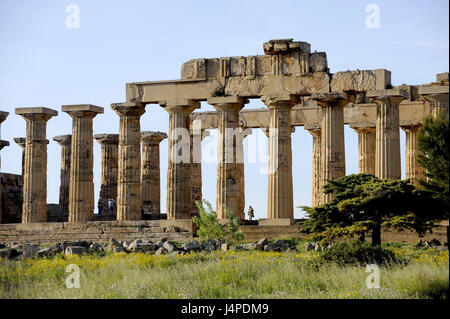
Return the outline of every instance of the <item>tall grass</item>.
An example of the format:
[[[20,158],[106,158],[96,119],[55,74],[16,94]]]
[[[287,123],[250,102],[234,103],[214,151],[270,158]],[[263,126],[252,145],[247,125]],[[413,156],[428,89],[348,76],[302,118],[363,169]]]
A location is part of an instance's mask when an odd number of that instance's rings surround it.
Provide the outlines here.
[[[0,298],[446,298],[449,285],[449,271],[448,252],[410,251],[400,248],[392,248],[396,254],[410,257],[408,265],[380,267],[381,289],[367,289],[365,283],[367,275],[364,266],[341,266],[320,259],[321,254],[313,252],[298,253],[294,252],[281,253],[252,251],[197,253],[169,257],[137,253],[121,253],[102,256],[75,256],[70,258],[60,255],[47,259],[35,259],[23,261],[0,261]],[[75,264],[81,267],[80,288],[68,289],[65,284],[67,274],[65,270],[68,264]]]

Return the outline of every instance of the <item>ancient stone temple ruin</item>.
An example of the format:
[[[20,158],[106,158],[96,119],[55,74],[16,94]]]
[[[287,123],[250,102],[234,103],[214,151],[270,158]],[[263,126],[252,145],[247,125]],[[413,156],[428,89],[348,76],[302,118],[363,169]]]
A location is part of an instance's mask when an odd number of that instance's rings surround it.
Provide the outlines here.
[[[66,223],[49,223],[46,204],[46,122],[59,114],[56,110],[42,107],[18,108],[14,111],[27,121],[26,138],[14,140],[24,149],[21,224],[0,225],[0,240],[18,240],[33,233],[33,229],[50,229],[59,239],[77,235],[95,239],[118,235],[107,228],[114,223],[130,229],[121,233],[123,238],[150,237],[174,227],[187,235],[193,232],[191,217],[199,213],[193,202],[201,199],[201,140],[213,129],[218,129],[218,153],[216,209],[219,218],[226,219],[226,208],[243,221],[245,204],[244,163],[239,157],[242,152],[244,138],[255,128],[261,128],[268,136],[269,152],[267,207],[266,218],[259,220],[257,225],[242,226],[247,238],[261,236],[277,236],[298,233],[295,225],[292,179],[292,149],[302,146],[291,144],[291,134],[295,127],[302,127],[312,135],[313,158],[312,205],[318,205],[331,199],[319,190],[326,181],[345,176],[344,126],[349,125],[358,135],[358,165],[360,173],[369,173],[383,179],[401,179],[401,165],[404,165],[407,178],[416,181],[425,174],[417,162],[417,133],[426,115],[444,112],[448,115],[449,87],[449,72],[437,74],[435,81],[419,85],[392,85],[391,72],[385,69],[329,72],[326,52],[311,52],[310,43],[281,39],[264,42],[264,55],[197,59],[186,61],[181,68],[181,80],[126,83],[126,101],[110,105],[121,120],[118,134],[93,134],[93,117],[103,114],[104,108],[88,104],[62,106],[62,111],[71,116],[73,123],[71,135],[54,136],[53,140],[61,145],[61,182],[59,207],[68,214]],[[92,149],[94,138],[101,146],[101,185],[98,205],[106,214],[109,198],[117,201],[113,221],[98,221],[94,215],[94,201]],[[168,133],[152,132],[150,127],[141,128],[140,119],[148,107],[159,106],[169,113]],[[168,139],[167,203],[160,203],[160,187],[159,146],[164,139]],[[10,200],[2,173],[2,202],[0,216],[2,223],[11,222],[3,201]],[[268,108],[245,109],[251,99],[260,99]],[[142,220],[147,213],[158,216],[165,212],[168,219]],[[400,129],[406,133],[406,150],[400,150]],[[205,101],[216,109],[211,112],[201,112],[200,105]],[[228,128],[238,132],[229,143]],[[183,131],[188,133],[187,139],[182,139],[181,154],[179,141]],[[9,114],[0,111],[0,122]],[[401,163],[400,152],[405,152],[405,163]],[[1,141],[0,148],[9,145],[9,141]],[[40,226],[23,226],[33,223]]]

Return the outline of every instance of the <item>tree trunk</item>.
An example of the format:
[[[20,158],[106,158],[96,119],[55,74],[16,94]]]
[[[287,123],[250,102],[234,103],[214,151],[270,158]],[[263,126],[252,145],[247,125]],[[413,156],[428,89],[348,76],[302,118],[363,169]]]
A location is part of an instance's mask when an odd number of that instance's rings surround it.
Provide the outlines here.
[[[378,222],[374,228],[373,227],[372,234],[372,246],[380,246],[381,244],[381,224],[379,223]]]

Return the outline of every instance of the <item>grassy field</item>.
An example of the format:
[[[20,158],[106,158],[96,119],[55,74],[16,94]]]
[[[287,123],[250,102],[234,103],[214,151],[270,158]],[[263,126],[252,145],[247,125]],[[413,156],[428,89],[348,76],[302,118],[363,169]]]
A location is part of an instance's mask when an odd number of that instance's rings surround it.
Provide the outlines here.
[[[449,283],[449,251],[440,252],[398,245],[389,247],[403,262],[399,264],[380,267],[380,289],[366,289],[366,267],[362,265],[339,266],[335,263],[324,261],[319,252],[304,252],[292,251],[283,253],[252,251],[193,253],[185,255],[169,256],[138,253],[123,253],[66,257],[61,254],[47,259],[33,259],[21,261],[0,260],[0,298],[344,298],[447,298]],[[78,265],[81,269],[80,288],[68,289],[65,284],[67,275],[66,268],[69,264]]]

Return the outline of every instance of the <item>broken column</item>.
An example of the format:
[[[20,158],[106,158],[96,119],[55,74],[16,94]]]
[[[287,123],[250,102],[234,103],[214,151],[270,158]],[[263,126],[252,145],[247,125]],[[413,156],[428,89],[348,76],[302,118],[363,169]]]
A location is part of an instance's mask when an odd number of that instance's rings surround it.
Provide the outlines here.
[[[419,150],[418,147],[418,131],[422,125],[409,125],[400,127],[405,131],[406,135],[405,160],[405,178],[410,179],[415,185],[419,185],[418,181],[425,178],[425,171],[418,161]]]
[[[134,102],[119,103],[111,104],[111,107],[120,117],[119,147],[117,200],[116,204],[117,210],[117,220],[142,220],[141,173],[141,141],[140,118],[145,112],[145,104]]]
[[[375,163],[376,141],[376,128],[370,123],[358,123],[349,126],[353,129],[358,133],[358,173],[363,174],[363,173],[375,175]]]
[[[119,134],[97,134],[93,137],[101,146],[101,183],[98,204],[99,210],[99,214],[103,214],[108,215],[108,202],[110,198],[116,201],[117,195],[118,162],[118,156]]]
[[[31,108],[16,108],[15,113],[22,116],[26,121],[26,140],[23,195],[22,223],[46,222],[47,220],[47,145],[48,141],[46,138],[46,123],[52,116],[56,116],[58,112],[49,108],[39,107],[33,107]]]
[[[25,155],[26,140],[27,139],[22,137],[18,137],[13,139],[16,144],[19,145],[22,150],[22,167],[21,174],[23,177],[24,173]]]
[[[418,92],[422,99],[430,103],[430,112],[435,118],[440,112],[444,112],[445,115],[448,119],[449,113],[449,85],[445,86],[435,86],[419,87]]]
[[[321,132],[320,125],[316,124],[305,124],[304,128],[312,135],[313,139],[313,149],[312,153],[313,157],[312,168],[312,199],[311,203],[312,207],[319,206],[321,203],[321,197],[320,184],[321,180],[320,175],[321,165],[320,167],[321,161]]]
[[[292,224],[294,216],[293,207],[292,165],[291,134],[291,121],[290,112],[292,108],[298,101],[297,97],[291,94],[279,96],[264,96],[261,98],[264,103],[270,110],[269,143],[268,185],[268,206],[267,219],[277,219],[279,223]],[[274,221],[268,221],[269,223]]]
[[[345,153],[344,130],[344,121],[343,108],[349,101],[349,97],[347,93],[341,92],[334,93],[314,94],[312,97],[321,108],[322,113],[321,122],[321,174],[320,188],[321,204],[329,202],[332,198],[332,194],[324,194],[322,188],[329,180],[333,180],[345,176]]]
[[[142,194],[142,206],[145,213],[160,215],[160,142],[167,138],[167,134],[163,132],[148,132],[141,132],[142,152],[142,182],[141,186]]]
[[[200,107],[199,101],[188,99],[172,99],[174,100],[161,101],[160,104],[169,114],[168,162],[167,183],[167,198],[166,203],[167,219],[189,219],[191,215],[192,203],[191,205],[190,172],[191,163],[190,146],[191,142],[189,129],[190,121],[190,114],[195,109]]]
[[[69,204],[69,222],[80,222],[93,220],[94,216],[94,194],[93,171],[93,118],[98,114],[103,114],[103,108],[101,107],[89,104],[84,104],[80,105],[62,105],[62,111],[68,113],[72,118],[71,162],[70,169]]]
[[[243,163],[242,142],[242,133],[239,137],[239,112],[248,101],[237,96],[228,96],[224,97],[214,97],[208,98],[208,103],[212,105],[219,113],[218,140],[218,155],[217,178],[217,193],[216,206],[217,218],[222,219],[227,219],[226,208],[235,216],[241,220],[245,220],[245,214],[241,207],[240,196],[242,180],[240,178],[241,167],[238,162]],[[241,147],[238,149],[239,143]]]
[[[68,212],[69,200],[70,177],[71,155],[71,139],[72,135],[68,134],[69,135],[62,135],[53,137],[53,140],[57,142],[61,147],[61,158],[60,181],[59,204],[61,208],[64,212]]]
[[[402,100],[408,97],[407,91],[399,89],[387,89],[385,90],[377,90],[367,92],[366,96],[372,99],[377,105],[376,138],[376,153],[375,176],[381,179],[401,179],[400,148],[399,125],[399,105]]]

